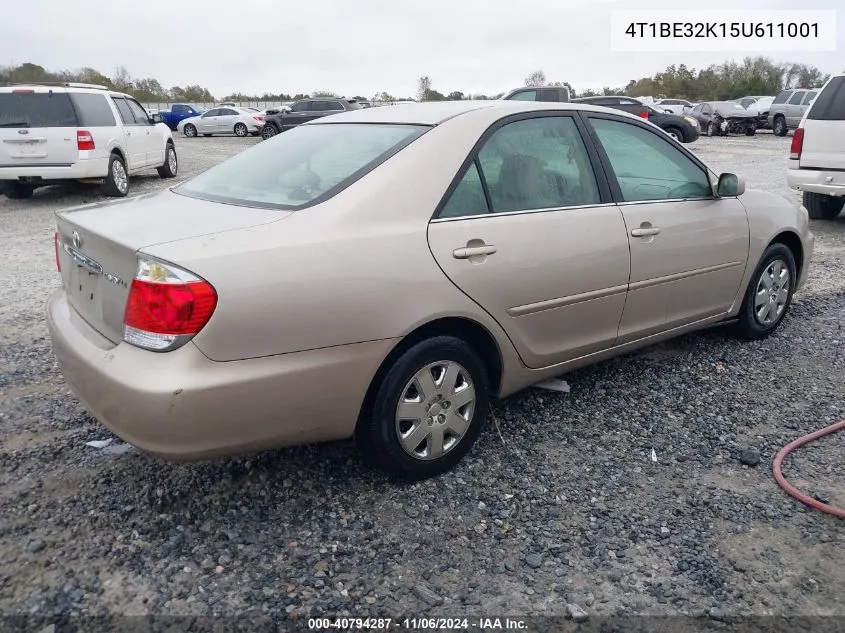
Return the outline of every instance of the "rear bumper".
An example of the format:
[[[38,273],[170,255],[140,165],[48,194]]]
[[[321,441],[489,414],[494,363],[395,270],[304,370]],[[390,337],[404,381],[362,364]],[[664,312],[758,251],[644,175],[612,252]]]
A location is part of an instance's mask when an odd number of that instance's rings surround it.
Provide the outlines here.
[[[191,343],[170,353],[148,352],[124,343],[114,345],[90,327],[69,305],[61,288],[48,300],[47,321],[55,354],[67,383],[91,414],[125,441],[141,449],[164,457],[187,460],[242,453],[288,445],[352,437],[369,382],[396,341],[386,340],[242,361],[212,362]]]
[[[105,178],[108,173],[108,156],[97,158],[81,159],[69,166],[42,166],[38,165],[22,166],[0,166],[0,180],[32,180],[36,185],[39,180],[47,181],[52,180],[73,180],[95,178]]]
[[[797,168],[797,160],[790,160],[790,165],[787,171],[787,182],[790,188],[800,191],[804,191],[834,196],[845,196],[845,171],[803,169]]]

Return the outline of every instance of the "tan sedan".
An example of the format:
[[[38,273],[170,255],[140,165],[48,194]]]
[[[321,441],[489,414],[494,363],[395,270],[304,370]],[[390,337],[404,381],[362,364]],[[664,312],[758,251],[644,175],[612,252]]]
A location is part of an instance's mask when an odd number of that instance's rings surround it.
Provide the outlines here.
[[[55,352],[68,383],[91,413],[126,441],[160,456],[190,459],[354,436],[365,455],[396,475],[418,479],[445,471],[469,450],[483,428],[491,397],[504,397],[543,379],[705,326],[730,322],[744,337],[763,338],[780,325],[794,293],[806,278],[814,245],[806,213],[774,194],[749,189],[733,174],[718,175],[652,124],[622,112],[584,105],[497,101],[466,101],[363,109],[305,124],[258,145],[166,192],[59,212],[55,248],[64,286],[49,299],[48,320]]]

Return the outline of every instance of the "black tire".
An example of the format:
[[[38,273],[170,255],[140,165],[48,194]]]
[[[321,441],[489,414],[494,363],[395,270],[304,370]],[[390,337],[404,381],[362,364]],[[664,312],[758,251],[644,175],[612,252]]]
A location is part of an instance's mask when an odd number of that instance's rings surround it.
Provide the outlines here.
[[[104,181],[102,188],[104,194],[109,197],[125,197],[129,191],[128,180],[128,173],[126,169],[125,161],[116,153],[112,153],[109,160],[108,174]]]
[[[739,314],[736,329],[739,335],[745,338],[753,340],[765,338],[775,331],[787,313],[791,303],[797,278],[796,265],[793,254],[789,248],[781,243],[774,243],[765,250],[747,288]],[[789,274],[787,291],[782,310],[778,315],[771,315],[771,320],[764,322],[759,318],[755,307],[757,303],[758,291],[770,298],[776,292],[761,285],[761,280],[765,272],[778,261],[785,266]]]
[[[706,132],[707,137],[719,136],[720,132],[716,123],[711,120],[707,125]]]
[[[238,137],[246,137],[249,135],[249,131],[246,125],[240,122],[236,123],[233,129],[234,134]]]
[[[477,353],[463,340],[448,336],[438,336],[417,343],[404,352],[386,372],[378,385],[369,410],[364,410],[356,432],[356,442],[367,459],[394,476],[406,480],[420,480],[448,471],[470,450],[481,432],[489,412],[489,382],[486,368]],[[469,419],[462,436],[449,449],[444,445],[444,454],[438,458],[415,457],[399,443],[402,424],[397,419],[399,401],[407,394],[416,375],[430,365],[441,363],[457,363],[461,371],[455,375],[474,387],[475,393],[472,408],[463,410]],[[449,432],[449,425],[443,423],[451,405],[444,396],[428,393],[429,399],[437,405],[434,415],[441,414],[442,421],[428,422],[421,417],[416,425],[409,422],[411,428],[438,428],[444,439]],[[416,449],[430,450],[429,443],[433,433],[420,436]],[[421,406],[427,404],[423,392],[417,392],[422,399]],[[432,380],[432,386],[436,386],[437,380]],[[445,397],[449,398],[450,388]]]
[[[684,143],[684,136],[682,130],[675,126],[667,126],[664,130],[669,136],[673,137],[676,141],[680,143]]]
[[[35,188],[34,186],[18,182],[5,182],[0,189],[0,193],[3,193],[7,198],[14,199],[27,199],[32,197]]]
[[[806,208],[811,219],[826,220],[833,220],[838,216],[845,206],[845,197],[836,197],[813,192],[803,192],[803,206]]]
[[[745,133],[746,136],[754,136],[756,133],[756,128],[750,127],[751,128],[746,128]]]
[[[165,163],[156,169],[159,175],[162,179],[173,178],[178,174],[178,157],[173,143],[168,141],[166,145],[165,156]]]
[[[264,141],[278,134],[280,131],[277,126],[273,123],[265,123],[261,130],[261,136]]]
[[[773,132],[775,136],[786,136],[788,129],[784,116],[779,115],[774,118],[773,123]]]
[[[186,124],[183,128],[183,132],[186,137],[192,138],[197,137],[197,128],[192,124]]]

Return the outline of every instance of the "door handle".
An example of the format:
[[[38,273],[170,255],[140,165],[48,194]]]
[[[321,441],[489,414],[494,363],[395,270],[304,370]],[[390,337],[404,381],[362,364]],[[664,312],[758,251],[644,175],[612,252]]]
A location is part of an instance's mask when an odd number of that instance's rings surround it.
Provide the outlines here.
[[[468,259],[474,257],[491,255],[497,252],[497,247],[493,245],[485,245],[481,246],[459,248],[454,250],[453,253],[454,258],[459,259]]]
[[[631,235],[635,237],[647,237],[656,235],[660,233],[660,229],[656,227],[642,227],[631,230]]]

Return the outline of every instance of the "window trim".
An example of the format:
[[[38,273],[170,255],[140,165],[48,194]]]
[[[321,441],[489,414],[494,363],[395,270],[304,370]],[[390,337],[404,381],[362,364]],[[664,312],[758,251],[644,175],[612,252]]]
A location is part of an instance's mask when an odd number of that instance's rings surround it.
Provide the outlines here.
[[[795,90],[791,96],[787,100],[785,105],[801,106],[808,92],[807,90]],[[793,97],[797,94],[801,94],[801,98],[795,103],[792,102]]]
[[[648,125],[630,119],[609,114],[581,111],[580,115],[584,117],[588,132],[602,163],[609,186],[612,193],[614,204],[622,206],[649,204],[674,203],[684,201],[712,201],[720,198],[715,193],[715,186],[711,177],[711,170],[696,156],[684,147],[671,143],[668,136],[663,132],[650,129]],[[709,186],[711,195],[707,197],[654,199],[630,201],[625,200],[617,178],[607,155],[596,131],[590,123],[590,119],[604,119],[634,126],[640,128],[653,135],[676,151],[679,151],[702,170]]]
[[[136,99],[129,97],[125,97],[125,100],[131,111],[136,122],[135,124],[139,126],[144,126],[148,127],[154,125],[149,115],[146,110]],[[141,112],[143,112],[146,118],[142,122],[137,120],[137,115],[132,109],[130,103],[133,103],[140,108]]]
[[[134,122],[134,114],[126,101],[126,98],[123,96],[118,96],[112,95],[111,98],[117,111],[118,115],[119,125],[124,126],[134,126],[138,124]],[[128,122],[124,120],[123,114],[120,110],[119,105],[118,106],[119,101],[123,101],[132,117],[132,122]]]
[[[485,130],[474,144],[453,178],[431,216],[429,222],[450,222],[471,220],[481,218],[502,217],[530,213],[537,213],[606,206],[613,206],[612,194],[605,171],[585,123],[577,110],[541,110],[514,114],[498,119]],[[589,163],[593,170],[599,195],[599,202],[579,205],[560,206],[545,208],[498,212],[494,213],[485,174],[479,163],[479,153],[493,134],[506,125],[523,120],[552,117],[567,117],[572,119],[586,150]],[[477,163],[488,206],[488,213],[444,218],[440,216],[447,203],[473,163]]]

